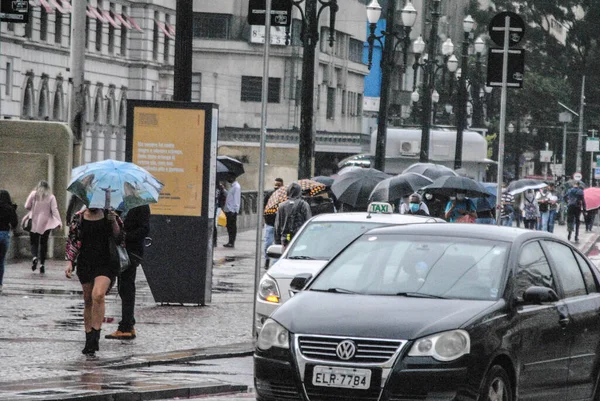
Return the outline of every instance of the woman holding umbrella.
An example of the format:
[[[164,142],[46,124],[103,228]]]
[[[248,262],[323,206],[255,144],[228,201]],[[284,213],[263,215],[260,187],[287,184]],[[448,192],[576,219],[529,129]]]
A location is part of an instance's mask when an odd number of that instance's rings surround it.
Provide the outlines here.
[[[75,215],[71,222],[66,248],[68,264],[65,272],[66,278],[71,278],[76,264],[78,277],[83,289],[84,307],[84,323],[86,335],[86,343],[82,353],[92,356],[99,350],[100,333],[105,311],[105,296],[112,286],[119,271],[120,265],[112,260],[110,250],[113,245],[124,245],[123,223],[114,210],[126,212],[137,207],[157,202],[163,185],[147,171],[134,164],[110,160],[93,163],[78,167],[72,171],[72,178],[68,190],[82,200],[87,207]]]
[[[86,342],[82,354],[92,355],[99,350],[99,341],[101,328],[105,312],[105,296],[114,283],[119,271],[111,265],[109,249],[109,240],[119,240],[123,223],[113,210],[107,211],[97,208],[85,208],[84,210],[76,213],[71,222],[66,247],[66,252],[68,263],[65,273],[67,278],[71,278],[75,263],[77,267],[77,275],[82,286],[84,302],[84,324],[86,336]]]
[[[470,199],[466,198],[466,193],[461,191],[457,191],[455,199],[449,201],[446,208],[445,214],[445,218],[450,222],[455,222],[465,216],[469,216],[474,222],[477,217],[477,214],[475,205]]]

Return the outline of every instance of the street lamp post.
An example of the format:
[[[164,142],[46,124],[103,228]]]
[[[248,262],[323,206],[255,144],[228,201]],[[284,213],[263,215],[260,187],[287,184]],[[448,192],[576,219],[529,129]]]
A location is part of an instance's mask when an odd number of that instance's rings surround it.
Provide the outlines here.
[[[367,7],[367,17],[370,29],[370,34],[368,38],[369,47],[368,66],[370,70],[372,65],[372,61],[374,42],[377,41],[382,45],[383,49],[381,64],[382,73],[380,95],[377,132],[374,167],[383,172],[385,168],[385,161],[388,113],[389,103],[390,83],[394,62],[394,54],[399,44],[402,46],[403,54],[402,74],[405,71],[410,43],[410,31],[416,20],[417,12],[410,0],[402,10],[402,20],[404,28],[403,32],[394,32],[394,1],[388,0],[386,11],[386,31],[379,36],[375,35],[375,30],[379,19],[381,15],[381,8],[377,0],[373,0]],[[398,41],[394,44],[394,37]]]
[[[473,99],[473,127],[484,127],[483,116],[483,104],[482,100],[485,95],[485,90],[482,94],[481,82],[482,84],[481,59],[482,55],[485,50],[485,41],[479,36],[475,41],[474,45],[476,56],[476,65],[475,78],[473,81],[471,95]]]
[[[461,75],[459,83],[458,99],[457,128],[454,168],[455,170],[462,167],[463,134],[466,127],[466,112],[467,104],[466,77],[468,73],[468,58],[469,36],[474,24],[474,21],[470,15],[463,20],[463,28],[464,36],[462,46]]]
[[[307,178],[312,177],[312,164],[314,156],[314,91],[315,57],[316,47],[319,42],[319,37],[318,24],[320,15],[326,8],[330,8],[330,23],[329,44],[332,48],[334,42],[335,22],[335,17],[338,9],[337,0],[293,0],[293,5],[297,7],[302,17],[303,27],[302,31],[303,53],[302,76],[302,87],[301,122],[299,136],[299,150],[298,179]],[[305,2],[304,10],[299,6]],[[317,1],[322,5],[318,7]]]
[[[429,149],[432,103],[432,96],[435,77],[435,60],[437,44],[438,28],[438,24],[440,16],[440,6],[441,0],[433,0],[433,4],[431,24],[431,32],[429,42],[429,53],[427,62],[424,65],[424,78],[423,82],[425,90],[425,95],[423,98],[422,123],[422,129],[420,153],[420,162],[429,162]],[[425,44],[420,36],[422,44],[415,42],[414,47],[415,53],[420,54],[424,51]]]

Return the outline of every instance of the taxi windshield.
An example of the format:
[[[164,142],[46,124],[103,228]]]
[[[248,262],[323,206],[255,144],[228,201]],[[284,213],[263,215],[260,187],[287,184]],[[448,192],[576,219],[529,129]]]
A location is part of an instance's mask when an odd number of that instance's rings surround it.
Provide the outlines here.
[[[329,260],[354,239],[370,229],[384,225],[384,223],[362,222],[343,222],[311,222],[300,234],[291,247],[286,258],[295,259],[304,259]]]
[[[346,292],[373,295],[415,296],[428,297],[483,300],[495,300],[502,296],[502,278],[509,244],[469,238],[426,237],[384,234],[385,235],[366,235],[356,241],[326,267],[311,285],[310,290],[337,292],[330,289],[342,289]]]

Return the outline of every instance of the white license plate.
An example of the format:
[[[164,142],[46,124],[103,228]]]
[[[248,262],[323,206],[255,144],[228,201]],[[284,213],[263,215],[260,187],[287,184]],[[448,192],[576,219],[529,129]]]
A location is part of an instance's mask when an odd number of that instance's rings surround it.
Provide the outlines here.
[[[371,370],[365,369],[344,368],[323,366],[315,366],[313,372],[312,384],[315,386],[331,387],[361,389],[367,389],[370,387],[371,375]]]

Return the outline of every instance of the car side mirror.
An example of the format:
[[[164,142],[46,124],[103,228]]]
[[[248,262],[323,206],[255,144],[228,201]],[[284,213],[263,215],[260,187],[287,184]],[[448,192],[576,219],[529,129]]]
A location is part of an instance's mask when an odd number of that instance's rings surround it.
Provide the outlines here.
[[[523,298],[524,303],[529,304],[541,304],[551,302],[555,302],[559,300],[558,296],[554,290],[550,288],[538,286],[532,286],[527,289],[524,293]]]
[[[277,259],[281,257],[283,253],[284,249],[283,250],[283,245],[272,245],[267,248],[267,256],[270,258]]]
[[[308,273],[303,273],[294,277],[294,278],[290,284],[290,289],[297,292],[303,290],[311,279],[312,279],[312,275]]]

